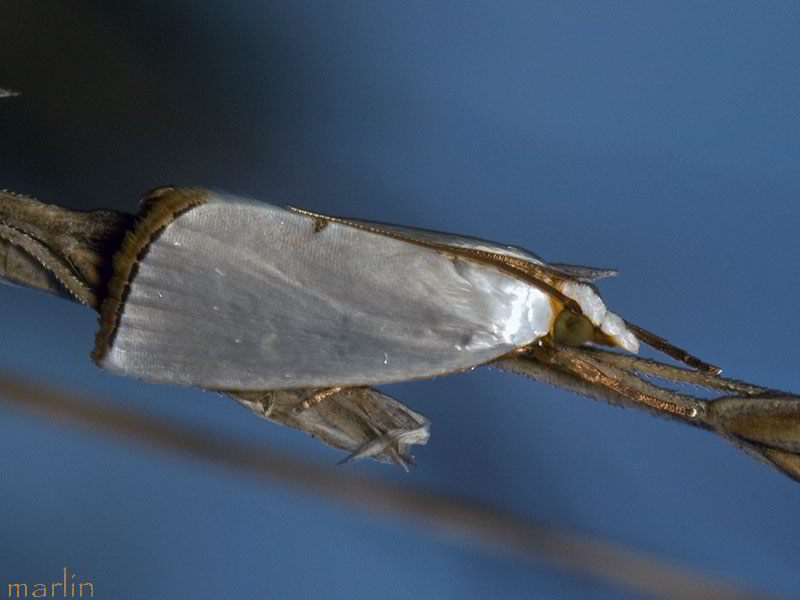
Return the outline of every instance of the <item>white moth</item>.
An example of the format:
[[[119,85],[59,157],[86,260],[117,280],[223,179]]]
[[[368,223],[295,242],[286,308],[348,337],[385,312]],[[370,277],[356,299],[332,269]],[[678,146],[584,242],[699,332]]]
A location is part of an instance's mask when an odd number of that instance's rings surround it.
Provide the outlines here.
[[[637,352],[639,342],[620,317],[609,311],[593,288],[569,275],[569,268],[550,267],[525,251],[470,238],[324,216],[207,191],[165,188],[148,196],[143,218],[118,255],[94,355],[100,367],[155,382],[217,389],[254,390],[363,386],[432,377],[476,367],[549,336],[561,343],[576,345],[591,340]]]
[[[75,212],[0,191],[0,279],[58,293],[99,310],[101,323],[93,355],[100,367],[158,383],[198,387],[226,394],[263,417],[304,431],[356,458],[370,457],[407,466],[410,446],[428,440],[428,419],[370,386],[464,371],[486,364],[615,404],[637,407],[714,432],[800,481],[800,396],[722,377],[719,370],[608,310],[591,282],[615,271],[547,263],[527,251],[472,238],[316,214],[299,209],[279,207],[200,189],[160,188],[145,197],[139,217],[107,211]],[[677,366],[635,357],[640,341],[692,367]],[[694,397],[651,379],[714,389],[717,398]]]

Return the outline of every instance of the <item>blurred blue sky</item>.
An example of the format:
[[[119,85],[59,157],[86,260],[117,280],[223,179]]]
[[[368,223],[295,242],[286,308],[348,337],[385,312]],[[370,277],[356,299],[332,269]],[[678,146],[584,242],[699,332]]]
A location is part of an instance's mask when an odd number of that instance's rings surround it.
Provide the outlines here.
[[[797,308],[800,210],[800,6],[790,2],[307,3],[175,1],[143,2],[11,2],[0,4],[0,84],[23,95],[0,103],[0,186],[78,208],[103,207],[132,211],[141,192],[163,184],[202,185],[329,213],[467,234],[526,247],[548,260],[618,267],[622,275],[600,286],[611,309],[724,367],[727,375],[785,389],[800,391]],[[96,583],[98,598],[330,597],[431,598],[621,598],[625,593],[535,565],[461,548],[398,521],[383,520],[212,467],[4,410],[0,414],[0,580],[55,578],[65,564]],[[480,371],[433,381],[387,386],[389,393],[433,419],[432,438],[410,474],[371,463],[345,467],[408,486],[457,493],[556,526],[597,534],[681,564],[787,596],[800,596],[800,486],[709,434],[597,403],[498,372]],[[341,455],[300,434],[266,423],[213,394],[150,385],[101,373],[88,360],[96,325],[90,310],[27,290],[0,286],[3,320],[0,368],[69,388],[99,393],[125,406],[273,446],[332,468]]]

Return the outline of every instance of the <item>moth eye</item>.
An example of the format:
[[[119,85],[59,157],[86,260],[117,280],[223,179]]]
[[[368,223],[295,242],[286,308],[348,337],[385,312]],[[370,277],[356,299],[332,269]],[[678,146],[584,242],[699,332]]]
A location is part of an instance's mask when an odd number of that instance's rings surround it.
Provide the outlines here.
[[[594,331],[594,325],[584,316],[566,308],[560,312],[555,321],[553,328],[553,337],[555,342],[566,346],[575,347],[579,346],[592,339]]]

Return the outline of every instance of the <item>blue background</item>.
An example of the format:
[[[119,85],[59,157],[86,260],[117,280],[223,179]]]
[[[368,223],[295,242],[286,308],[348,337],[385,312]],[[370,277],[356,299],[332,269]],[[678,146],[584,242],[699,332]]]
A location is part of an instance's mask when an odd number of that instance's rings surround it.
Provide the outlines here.
[[[798,336],[798,191],[800,187],[800,8],[789,2],[337,3],[115,3],[6,2],[0,6],[0,86],[20,90],[22,97],[0,103],[0,186],[78,208],[105,207],[133,211],[140,193],[165,183],[203,185],[330,213],[468,234],[527,247],[549,260],[619,267],[622,276],[601,283],[611,308],[725,368],[726,375],[800,391]],[[455,545],[399,520],[386,520],[221,469],[4,409],[0,413],[0,581],[54,579],[64,565],[97,584],[97,598],[336,597],[427,598],[621,598],[628,593],[538,565]],[[433,420],[432,438],[410,474],[365,462],[346,468],[407,486],[458,493],[554,526],[595,534],[703,571],[787,596],[800,595],[800,486],[709,434],[595,402],[496,371],[478,372],[385,388]],[[150,385],[101,373],[88,360],[96,324],[91,310],[30,291],[0,285],[1,330],[0,368],[68,388],[105,395],[112,403],[269,445],[331,467],[341,456],[303,435],[268,424],[213,394]]]

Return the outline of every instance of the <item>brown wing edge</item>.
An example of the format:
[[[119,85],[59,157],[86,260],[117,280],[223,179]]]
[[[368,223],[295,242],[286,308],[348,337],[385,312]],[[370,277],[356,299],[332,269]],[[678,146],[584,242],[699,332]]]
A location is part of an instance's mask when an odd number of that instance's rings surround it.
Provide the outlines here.
[[[111,348],[125,300],[131,283],[137,271],[139,262],[146,252],[151,242],[173,221],[180,215],[194,207],[205,203],[209,200],[210,192],[200,188],[179,188],[167,186],[155,189],[143,196],[139,215],[133,229],[128,231],[119,249],[114,255],[112,261],[112,274],[108,284],[107,294],[99,308],[99,319],[100,327],[95,339],[95,348],[90,357],[99,365]]]

